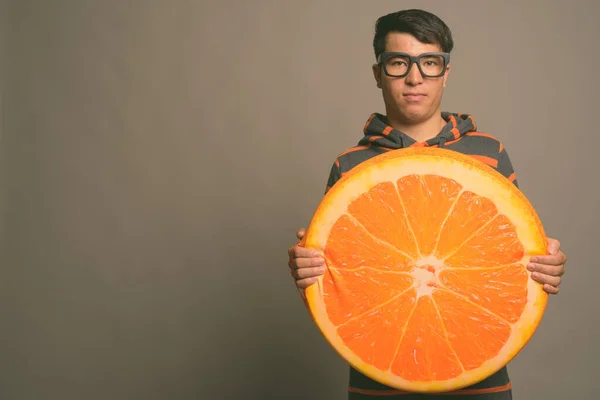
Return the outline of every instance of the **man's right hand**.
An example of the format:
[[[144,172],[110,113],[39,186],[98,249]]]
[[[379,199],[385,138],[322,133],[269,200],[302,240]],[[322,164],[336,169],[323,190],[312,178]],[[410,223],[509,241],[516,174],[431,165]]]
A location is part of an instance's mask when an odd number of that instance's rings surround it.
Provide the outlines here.
[[[291,273],[295,280],[296,285],[298,289],[303,290],[316,282],[318,277],[324,274],[326,270],[325,261],[318,252],[302,247],[295,245],[289,250],[289,262],[288,264],[291,270]],[[297,237],[301,240],[305,234],[305,229],[303,228],[296,232]]]

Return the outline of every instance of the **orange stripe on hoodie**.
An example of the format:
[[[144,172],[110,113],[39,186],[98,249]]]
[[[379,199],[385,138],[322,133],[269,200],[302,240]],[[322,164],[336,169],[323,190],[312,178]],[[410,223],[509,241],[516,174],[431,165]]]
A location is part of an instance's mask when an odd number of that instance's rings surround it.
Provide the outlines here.
[[[498,166],[498,160],[489,157],[478,155],[469,154],[469,156],[470,156],[486,164],[495,168]]]

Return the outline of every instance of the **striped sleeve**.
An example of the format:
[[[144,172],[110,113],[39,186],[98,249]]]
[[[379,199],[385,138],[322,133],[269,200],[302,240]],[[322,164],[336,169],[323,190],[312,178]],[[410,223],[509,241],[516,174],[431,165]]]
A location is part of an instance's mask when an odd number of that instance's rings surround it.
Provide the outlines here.
[[[513,183],[517,187],[519,187],[515,172],[513,167],[509,156],[505,148],[501,145],[501,150],[498,156],[498,163],[497,170]]]
[[[340,179],[342,174],[339,162],[340,161],[336,159],[331,168],[329,176],[327,182],[325,193],[327,193],[332,186]]]

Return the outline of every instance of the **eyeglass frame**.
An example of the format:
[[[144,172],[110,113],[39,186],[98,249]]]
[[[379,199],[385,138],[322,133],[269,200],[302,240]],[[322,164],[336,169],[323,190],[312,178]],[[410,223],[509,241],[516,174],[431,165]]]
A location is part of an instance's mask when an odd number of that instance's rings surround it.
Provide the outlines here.
[[[409,74],[413,65],[416,64],[420,72],[423,77],[434,78],[445,76],[450,59],[450,53],[442,52],[429,52],[423,53],[417,56],[413,56],[407,53],[401,52],[382,52],[377,58],[377,64],[383,67],[384,72],[387,76],[399,78],[403,78]],[[436,75],[429,75],[424,73],[421,67],[420,62],[422,57],[441,56],[444,61],[444,65],[440,74]],[[401,56],[409,59],[409,64],[405,73],[401,75],[393,75],[388,72],[385,63],[388,59],[395,56]]]

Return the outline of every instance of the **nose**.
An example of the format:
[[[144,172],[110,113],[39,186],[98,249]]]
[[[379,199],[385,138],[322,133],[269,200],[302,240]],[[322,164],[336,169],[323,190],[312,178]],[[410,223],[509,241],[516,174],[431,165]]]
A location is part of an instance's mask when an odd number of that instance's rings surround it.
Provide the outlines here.
[[[409,71],[406,77],[405,78],[405,82],[409,85],[415,85],[419,84],[423,82],[423,76],[422,76],[418,67],[414,62],[410,67]]]

